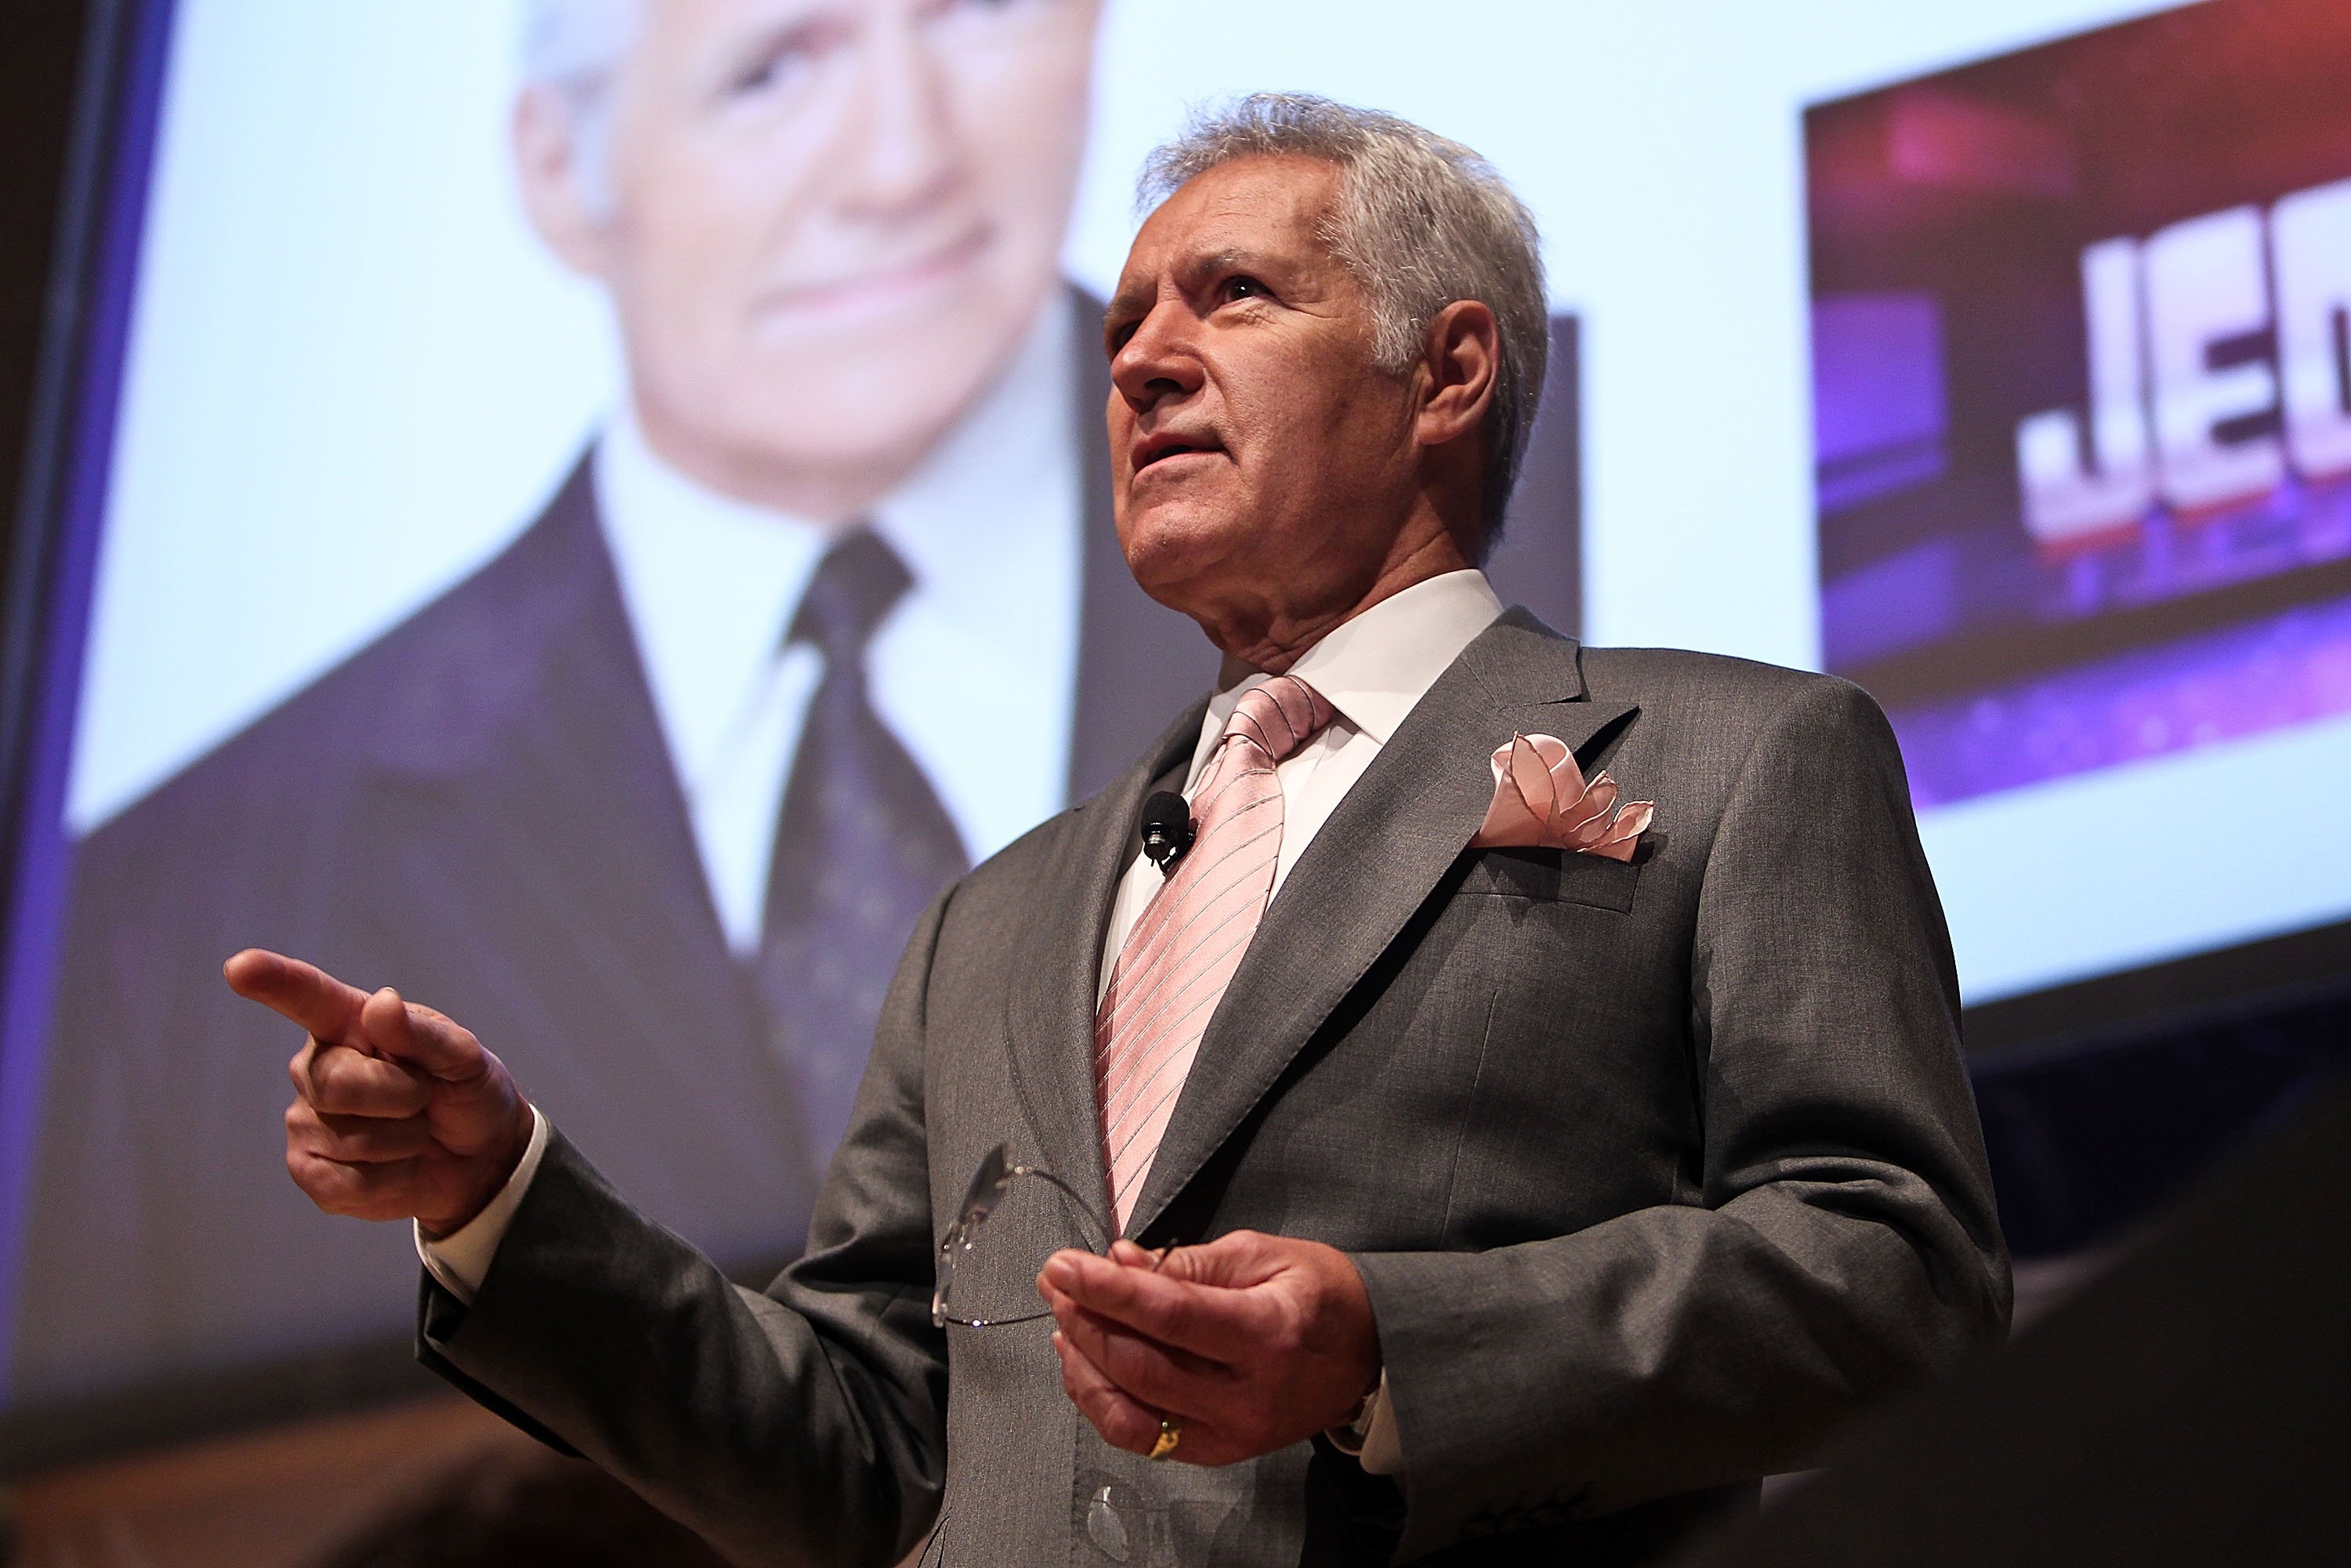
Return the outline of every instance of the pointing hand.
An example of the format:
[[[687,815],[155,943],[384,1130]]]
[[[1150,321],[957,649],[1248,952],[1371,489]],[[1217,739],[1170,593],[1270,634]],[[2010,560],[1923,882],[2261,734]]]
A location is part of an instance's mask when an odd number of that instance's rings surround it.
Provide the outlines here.
[[[301,961],[249,948],[229,958],[223,970],[230,988],[305,1028],[308,1037],[289,1065],[297,1097],[286,1113],[287,1168],[297,1185],[324,1211],[370,1219],[415,1218],[429,1237],[450,1234],[479,1213],[516,1168],[533,1132],[533,1114],[501,1062],[468,1031],[432,1009],[406,1002],[390,988],[368,995]]]

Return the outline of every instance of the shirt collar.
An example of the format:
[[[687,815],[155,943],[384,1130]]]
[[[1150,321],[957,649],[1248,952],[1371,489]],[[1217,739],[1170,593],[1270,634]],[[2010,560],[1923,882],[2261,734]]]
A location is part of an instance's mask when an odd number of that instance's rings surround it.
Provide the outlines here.
[[[1470,569],[1438,575],[1410,586],[1341,623],[1307,650],[1288,671],[1322,695],[1352,726],[1382,746],[1459,653],[1501,613],[1502,607],[1481,571]]]
[[[1034,613],[1017,591],[1006,603],[1005,583],[987,569],[991,561],[1016,559],[1037,549],[1067,551],[1066,532],[1031,507],[1015,506],[993,516],[1004,497],[1028,497],[1068,488],[1080,461],[1069,371],[1076,351],[1073,310],[1049,302],[996,383],[900,486],[874,507],[872,527],[899,554],[925,592],[954,609],[958,618],[991,622]],[[975,533],[984,514],[988,543],[976,549]],[[1006,537],[1014,529],[1040,536],[1037,541]]]
[[[674,469],[653,451],[632,413],[614,419],[595,449],[594,474],[600,517],[665,736],[683,780],[691,788],[726,742],[751,695],[772,666],[793,612],[828,541],[828,529],[812,520],[720,495]]]
[[[1349,619],[1313,644],[1289,670],[1331,702],[1339,717],[1383,747],[1407,715],[1468,644],[1500,615],[1503,607],[1480,570],[1467,569],[1423,580]],[[1197,781],[1242,693],[1270,678],[1259,673],[1214,695],[1208,706],[1187,786]]]

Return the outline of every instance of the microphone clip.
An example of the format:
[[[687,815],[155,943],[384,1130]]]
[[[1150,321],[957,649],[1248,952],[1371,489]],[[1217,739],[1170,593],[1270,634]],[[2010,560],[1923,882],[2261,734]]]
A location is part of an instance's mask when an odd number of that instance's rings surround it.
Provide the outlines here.
[[[1144,804],[1140,821],[1144,852],[1162,873],[1163,877],[1171,876],[1176,865],[1193,844],[1196,833],[1189,805],[1179,793],[1168,790],[1155,791]]]

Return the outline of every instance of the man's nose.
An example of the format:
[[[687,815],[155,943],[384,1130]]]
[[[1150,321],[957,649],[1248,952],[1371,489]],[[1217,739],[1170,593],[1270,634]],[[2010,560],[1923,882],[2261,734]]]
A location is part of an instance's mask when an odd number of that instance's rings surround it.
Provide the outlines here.
[[[1133,332],[1112,357],[1110,371],[1113,387],[1137,414],[1144,413],[1167,399],[1187,396],[1201,387],[1206,377],[1190,329],[1194,325],[1190,313],[1178,300],[1169,299],[1159,302],[1137,323]]]
[[[903,7],[893,7],[889,16],[876,18],[866,36],[857,97],[862,107],[852,130],[853,144],[842,150],[851,160],[851,205],[884,214],[917,206],[938,196],[955,180],[956,163],[956,143],[950,125],[946,78],[920,18]]]

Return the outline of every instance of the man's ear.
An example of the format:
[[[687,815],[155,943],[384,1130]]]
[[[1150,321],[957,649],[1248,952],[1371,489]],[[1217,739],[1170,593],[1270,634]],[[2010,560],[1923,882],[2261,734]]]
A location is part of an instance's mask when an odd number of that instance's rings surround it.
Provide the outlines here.
[[[1499,328],[1492,310],[1480,301],[1461,299],[1444,307],[1431,321],[1425,340],[1425,388],[1415,431],[1423,446],[1445,446],[1481,429],[1495,394],[1499,366]]]
[[[579,107],[550,88],[536,84],[525,88],[516,101],[510,130],[518,188],[531,225],[557,257],[574,271],[601,277],[607,270],[609,191],[590,188],[601,180],[586,153]]]

